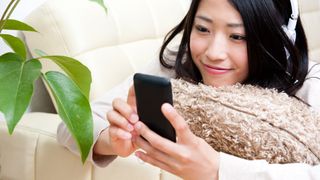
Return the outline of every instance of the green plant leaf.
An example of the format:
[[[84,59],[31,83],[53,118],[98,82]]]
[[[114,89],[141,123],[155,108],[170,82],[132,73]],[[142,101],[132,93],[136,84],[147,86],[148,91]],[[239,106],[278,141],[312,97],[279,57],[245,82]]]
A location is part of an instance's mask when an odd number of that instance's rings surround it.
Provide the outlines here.
[[[13,51],[21,56],[25,61],[26,57],[26,50],[24,42],[20,39],[14,36],[7,34],[0,34],[0,36]]]
[[[0,110],[4,113],[10,135],[12,133],[16,125],[19,121],[26,110],[31,99],[33,91],[33,85],[36,79],[40,76],[41,64],[38,60],[34,59],[27,61],[23,60],[20,55],[13,53],[6,53],[0,57],[0,85]]]
[[[37,32],[34,28],[23,22],[17,20],[9,19],[5,22],[4,29],[9,30],[13,30],[26,31],[30,31]],[[0,24],[3,22],[2,20]]]
[[[48,56],[48,54],[43,51],[39,49],[34,49],[34,53],[39,56]]]
[[[60,116],[67,126],[74,138],[75,138],[81,153],[82,162],[84,162],[88,155],[93,142],[93,127],[91,110],[90,105],[88,100],[82,93],[76,84],[65,75],[59,72],[50,71],[46,73],[44,77],[52,92],[55,98],[58,108],[58,112]]]
[[[77,60],[70,57],[62,56],[43,56],[38,58],[44,58],[52,60],[54,62],[65,71],[68,75],[77,85],[80,89],[83,94],[89,99],[89,95],[91,82],[92,81],[91,77],[91,73],[89,69]]]
[[[104,0],[89,0],[97,3],[101,6],[102,6],[106,13],[107,13],[107,8],[104,3]]]

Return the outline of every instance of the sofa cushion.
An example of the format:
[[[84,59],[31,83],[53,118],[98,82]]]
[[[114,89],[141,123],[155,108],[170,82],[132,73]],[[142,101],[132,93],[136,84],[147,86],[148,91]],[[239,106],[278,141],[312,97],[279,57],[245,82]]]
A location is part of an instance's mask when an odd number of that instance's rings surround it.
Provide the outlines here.
[[[39,49],[51,55],[67,55],[75,58],[88,67],[92,73],[92,77],[91,100],[94,100],[112,87],[121,82],[134,72],[138,71],[151,60],[155,59],[164,37],[184,16],[190,3],[190,0],[136,0],[132,1],[124,0],[109,0],[104,2],[109,12],[106,13],[98,4],[88,0],[55,0],[53,1],[47,1],[29,15],[25,21],[39,31],[39,33],[23,32],[28,49],[32,57],[37,57],[35,49]],[[43,71],[56,70],[60,71],[60,68],[50,61],[42,61]]]
[[[309,1],[303,0],[299,0],[299,2],[301,13],[300,12],[302,22],[307,36],[309,48],[309,51],[310,59],[314,61],[320,62],[320,36],[318,35],[320,30],[320,26],[319,22],[320,16],[320,0],[307,0]]]
[[[176,180],[180,179],[171,174],[149,164],[141,162],[138,158],[133,155],[125,158],[118,158],[105,168],[96,167],[92,163],[88,161],[82,164],[80,157],[72,153],[66,148],[57,143],[56,136],[56,129],[61,120],[57,114],[41,113],[26,113],[16,127],[14,133],[11,135],[8,133],[6,123],[0,120],[0,179],[3,180],[104,180],[108,179],[123,180],[131,179],[148,180]],[[123,173],[125,169],[126,173]]]
[[[181,80],[172,80],[174,101],[174,106],[186,120],[194,133],[208,142],[214,149],[240,157],[248,159],[265,159],[271,163],[281,163],[302,162],[312,164],[320,164],[320,114],[302,102],[283,93],[279,93],[275,90],[265,89],[256,87],[249,85],[238,85],[215,88],[201,84],[197,85],[191,84]]]

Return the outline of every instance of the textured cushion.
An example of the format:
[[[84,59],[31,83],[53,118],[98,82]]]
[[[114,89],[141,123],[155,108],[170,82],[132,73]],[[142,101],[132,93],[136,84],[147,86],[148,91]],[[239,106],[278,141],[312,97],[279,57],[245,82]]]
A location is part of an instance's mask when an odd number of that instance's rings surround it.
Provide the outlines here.
[[[191,84],[181,80],[172,80],[174,99],[174,105],[180,113],[187,121],[192,131],[198,136],[206,140],[214,149],[248,159],[265,159],[271,163],[278,163],[301,162],[312,164],[320,164],[320,114],[310,108],[302,102],[283,93],[279,93],[274,90],[270,90],[247,85],[238,85],[215,88],[201,84],[197,85]]]

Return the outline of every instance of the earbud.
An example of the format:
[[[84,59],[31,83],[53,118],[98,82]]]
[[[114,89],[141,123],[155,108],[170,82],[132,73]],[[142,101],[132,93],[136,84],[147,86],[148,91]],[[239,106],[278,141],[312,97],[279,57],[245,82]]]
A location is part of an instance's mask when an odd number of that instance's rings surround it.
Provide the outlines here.
[[[292,42],[293,43],[295,43],[296,37],[296,32],[295,30],[298,18],[299,13],[298,0],[290,0],[292,12],[291,17],[290,17],[287,25],[283,25],[282,27],[284,31]]]
[[[297,24],[299,13],[298,0],[290,0],[291,5],[292,13],[290,17],[287,25],[284,25],[282,26],[283,30],[286,34],[293,44],[295,44],[296,38],[296,31],[295,29]],[[287,49],[285,47],[285,49],[287,60],[289,60],[290,56],[290,55]],[[294,86],[295,85],[300,82],[296,78],[293,82]],[[286,74],[290,77],[292,78],[292,74],[287,71],[286,70]]]

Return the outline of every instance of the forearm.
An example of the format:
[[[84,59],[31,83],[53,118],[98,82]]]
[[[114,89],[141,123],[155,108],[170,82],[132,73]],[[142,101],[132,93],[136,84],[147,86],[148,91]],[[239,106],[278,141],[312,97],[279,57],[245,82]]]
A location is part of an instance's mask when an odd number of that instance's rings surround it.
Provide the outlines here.
[[[94,138],[93,145],[88,156],[88,160],[94,162],[92,163],[98,166],[105,166],[109,164],[116,156],[111,156],[106,154],[111,154],[107,150],[106,146],[108,145],[108,140],[104,140],[109,136],[104,136],[104,130],[110,125],[106,119],[106,113],[113,108],[111,104],[114,97],[126,97],[127,93],[126,89],[128,89],[128,87],[131,82],[128,80],[112,90],[108,92],[101,98],[97,101],[93,102],[91,105],[93,113],[93,136]],[[72,152],[77,155],[80,155],[80,153],[76,143],[66,126],[62,121],[58,127],[57,134],[57,139],[60,144],[68,148]],[[97,146],[99,148],[94,148]]]
[[[92,150],[90,154],[91,160],[92,161],[94,165],[101,167],[105,167],[114,160],[117,156],[115,155],[114,154],[111,147],[110,146],[109,139],[108,128],[104,129],[103,129],[97,139],[93,146]],[[102,138],[103,137],[105,138]]]
[[[57,141],[68,149],[73,153],[79,156],[80,156],[80,152],[76,142],[70,133],[66,125],[62,122],[61,122],[58,128],[57,133]],[[94,165],[102,167],[106,166],[117,156],[112,156],[100,155],[93,152],[93,147],[95,146],[92,146],[89,153],[88,157],[88,161],[91,161]],[[101,119],[95,119],[94,121],[94,125],[93,138],[94,136],[93,144],[96,144],[100,136],[100,133],[105,129],[106,129],[108,124],[103,120]]]

